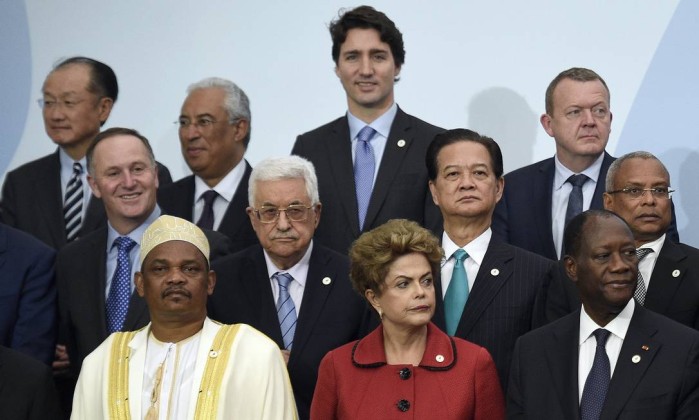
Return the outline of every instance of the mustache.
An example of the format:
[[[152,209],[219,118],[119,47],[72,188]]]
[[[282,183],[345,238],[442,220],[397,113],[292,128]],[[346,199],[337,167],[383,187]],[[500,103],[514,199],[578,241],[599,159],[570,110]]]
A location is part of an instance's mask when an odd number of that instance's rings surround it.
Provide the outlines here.
[[[191,298],[191,294],[188,290],[181,286],[177,285],[167,287],[161,294],[161,297],[164,298],[170,295],[175,294],[180,294],[184,295],[189,298]]]

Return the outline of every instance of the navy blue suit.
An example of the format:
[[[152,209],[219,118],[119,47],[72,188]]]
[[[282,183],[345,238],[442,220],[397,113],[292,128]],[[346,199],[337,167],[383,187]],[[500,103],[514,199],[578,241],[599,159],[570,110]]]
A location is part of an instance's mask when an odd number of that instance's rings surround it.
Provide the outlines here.
[[[50,365],[53,360],[57,333],[57,311],[55,278],[54,269],[55,251],[30,235],[0,223],[0,344],[21,352]]]

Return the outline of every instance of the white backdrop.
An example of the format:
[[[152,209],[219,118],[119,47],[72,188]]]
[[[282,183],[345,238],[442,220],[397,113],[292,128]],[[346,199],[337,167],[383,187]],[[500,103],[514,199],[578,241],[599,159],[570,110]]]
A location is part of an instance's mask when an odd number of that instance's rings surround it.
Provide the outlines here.
[[[5,98],[27,95],[10,77],[0,78],[0,119],[25,119],[19,140],[3,139],[10,155],[0,173],[56,149],[44,132],[40,111],[35,102],[46,74],[57,59],[74,55],[92,56],[114,67],[119,80],[120,96],[106,127],[121,126],[136,128],[152,141],[158,159],[169,167],[175,180],[189,172],[180,155],[175,122],[188,84],[210,75],[232,79],[248,93],[252,106],[252,139],[246,156],[253,165],[266,156],[288,154],[297,135],[344,114],[346,107],[344,93],[334,73],[327,25],[341,8],[359,5],[333,1],[278,1],[245,2],[213,0],[199,3],[177,0],[163,1],[39,0],[0,0],[0,5],[16,7],[15,17],[0,16],[0,36],[15,36],[26,25],[29,52],[21,48],[19,40],[1,50],[0,76],[7,74],[28,55],[30,71],[26,109],[4,102]],[[506,172],[554,154],[554,144],[537,122],[544,107],[544,92],[550,80],[561,70],[574,66],[590,67],[603,76],[611,90],[611,107],[614,115],[609,152],[618,155],[635,149],[634,142],[621,137],[638,96],[644,92],[644,81],[657,60],[699,54],[680,49],[660,55],[679,40],[664,38],[671,25],[690,26],[677,20],[699,12],[699,8],[686,0],[594,0],[572,3],[555,0],[509,1],[376,1],[370,3],[393,19],[403,33],[407,55],[395,96],[403,110],[444,128],[467,127],[494,137],[503,149]],[[662,156],[671,145],[654,137],[645,147]],[[689,211],[678,206],[681,194],[676,198],[680,230],[688,224]],[[688,28],[677,36],[697,47],[696,31]],[[696,150],[696,138],[672,138],[690,150]],[[667,162],[673,178],[680,174],[681,163]],[[662,133],[668,121],[657,121],[657,133]]]

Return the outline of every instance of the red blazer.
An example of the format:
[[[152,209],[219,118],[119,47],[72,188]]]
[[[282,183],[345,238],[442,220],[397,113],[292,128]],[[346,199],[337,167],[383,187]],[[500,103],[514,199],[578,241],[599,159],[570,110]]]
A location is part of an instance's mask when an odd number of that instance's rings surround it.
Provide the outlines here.
[[[426,350],[419,365],[387,365],[383,341],[383,329],[381,325],[363,339],[347,344],[328,353],[322,360],[311,408],[311,419],[357,419],[362,418],[441,419],[505,419],[505,405],[495,365],[486,349],[461,339],[449,337],[430,322],[428,326]]]

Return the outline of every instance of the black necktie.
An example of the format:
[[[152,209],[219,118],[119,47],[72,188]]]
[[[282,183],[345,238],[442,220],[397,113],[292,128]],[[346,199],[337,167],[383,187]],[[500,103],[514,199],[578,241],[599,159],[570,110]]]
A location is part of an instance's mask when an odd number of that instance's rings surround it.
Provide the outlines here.
[[[593,364],[585,383],[580,404],[581,420],[598,420],[602,411],[609,385],[611,375],[610,370],[610,362],[606,352],[606,342],[610,334],[608,330],[602,329],[598,329],[593,332],[596,339],[596,349]]]
[[[583,212],[583,198],[582,187],[590,178],[583,174],[578,174],[576,175],[572,175],[565,181],[572,185],[572,189],[569,196],[565,219],[565,224],[564,228],[567,226],[571,219]]]
[[[216,191],[212,190],[208,190],[202,194],[204,201],[204,207],[201,215],[197,223],[196,223],[200,228],[212,230],[213,229],[214,219],[213,204],[218,195]]]

